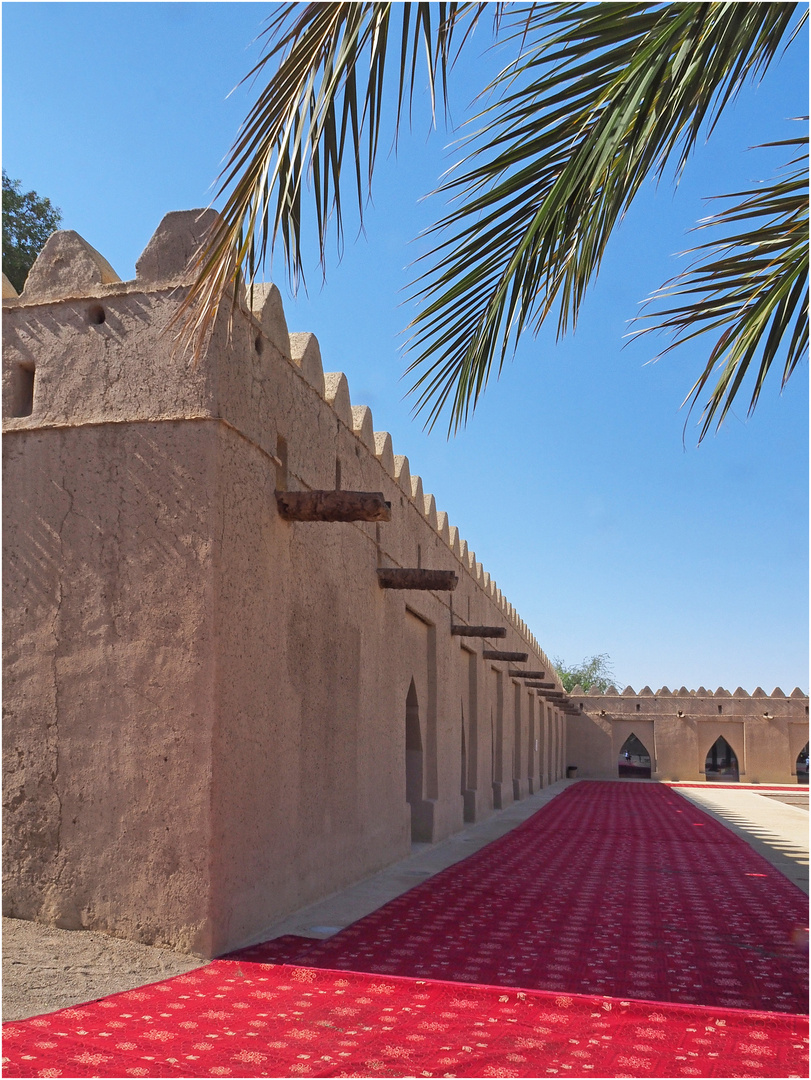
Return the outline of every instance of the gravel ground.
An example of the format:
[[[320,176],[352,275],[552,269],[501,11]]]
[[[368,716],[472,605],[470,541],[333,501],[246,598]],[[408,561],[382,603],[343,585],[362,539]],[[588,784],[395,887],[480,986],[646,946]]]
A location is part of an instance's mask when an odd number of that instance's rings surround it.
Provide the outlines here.
[[[183,973],[203,965],[205,961],[164,948],[151,947],[93,932],[61,930],[22,920],[2,918],[3,966],[2,970],[3,1020],[18,1020],[99,998]]]

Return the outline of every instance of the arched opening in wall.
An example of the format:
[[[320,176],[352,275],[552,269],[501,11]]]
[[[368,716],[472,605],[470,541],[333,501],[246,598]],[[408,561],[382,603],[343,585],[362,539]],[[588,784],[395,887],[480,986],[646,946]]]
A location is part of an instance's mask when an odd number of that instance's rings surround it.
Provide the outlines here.
[[[798,784],[803,784],[807,785],[809,782],[809,743],[807,742],[799,754],[796,761],[796,772]]]
[[[731,746],[724,737],[720,736],[708,751],[705,762],[705,778],[711,781],[738,782],[739,778],[738,760]]]
[[[647,749],[633,732],[627,738],[620,749],[618,759],[618,775],[622,777],[640,779],[651,779],[651,759]]]
[[[406,701],[406,798],[412,810],[412,839],[417,839],[415,832],[417,828],[414,811],[414,807],[420,805],[423,799],[423,774],[424,770],[422,741],[417,693],[414,681],[412,677]]]

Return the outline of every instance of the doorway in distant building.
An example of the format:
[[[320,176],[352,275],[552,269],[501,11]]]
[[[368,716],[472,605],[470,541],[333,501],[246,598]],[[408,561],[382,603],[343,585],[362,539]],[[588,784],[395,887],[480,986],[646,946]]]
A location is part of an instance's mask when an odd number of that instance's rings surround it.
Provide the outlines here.
[[[647,749],[633,732],[625,741],[620,750],[618,760],[618,772],[620,777],[643,779],[651,779],[651,759]]]
[[[807,742],[799,754],[796,761],[796,772],[798,784],[803,784],[807,785],[809,782],[809,743]]]
[[[710,781],[739,782],[739,771],[738,760],[732,748],[725,738],[719,737],[709,750],[705,762],[705,778]]]

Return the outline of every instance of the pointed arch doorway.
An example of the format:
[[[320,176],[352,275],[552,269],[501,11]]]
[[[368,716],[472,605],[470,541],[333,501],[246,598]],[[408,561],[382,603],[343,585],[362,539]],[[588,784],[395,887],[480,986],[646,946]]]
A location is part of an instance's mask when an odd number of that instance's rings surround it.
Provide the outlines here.
[[[737,756],[731,746],[723,736],[719,736],[710,748],[705,759],[705,776],[708,781],[733,782],[739,782],[739,768]]]
[[[796,760],[796,774],[798,784],[808,785],[809,781],[809,743],[807,742],[800,752]]]
[[[625,741],[620,749],[618,757],[618,773],[620,777],[640,779],[651,779],[651,759],[647,748],[635,734],[631,733]]]

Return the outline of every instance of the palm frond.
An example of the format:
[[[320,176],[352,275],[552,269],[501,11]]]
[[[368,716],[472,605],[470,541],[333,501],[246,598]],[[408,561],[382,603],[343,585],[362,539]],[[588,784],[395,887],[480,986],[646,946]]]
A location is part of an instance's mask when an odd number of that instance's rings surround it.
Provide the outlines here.
[[[489,7],[498,16],[502,5],[479,3],[283,3],[265,27],[266,51],[245,80],[272,72],[241,129],[220,179],[218,195],[228,194],[219,222],[200,257],[197,279],[177,316],[184,321],[180,344],[191,344],[197,356],[225,295],[245,278],[250,284],[280,238],[294,286],[303,277],[302,236],[302,197],[308,181],[312,192],[322,264],[329,227],[334,228],[338,245],[342,244],[342,174],[347,167],[352,178],[343,178],[354,190],[360,222],[369,192],[383,124],[384,92],[394,66],[398,85],[395,136],[407,107],[410,114],[418,72],[424,67],[434,109],[437,95],[446,103],[446,85],[456,28],[464,19],[467,29],[458,47],[462,48],[482,11]]]
[[[703,371],[685,400],[692,413],[714,376],[717,380],[701,410],[699,443],[716,420],[720,427],[753,364],[757,366],[748,412],[755,410],[769,368],[781,355],[783,360],[782,387],[808,351],[808,156],[806,138],[766,144],[798,147],[802,151],[770,182],[756,188],[719,197],[725,201],[739,200],[701,223],[699,228],[734,229],[690,250],[700,256],[695,264],[656,293],[652,302],[681,299],[677,306],[646,312],[641,318],[649,324],[636,332],[669,331],[674,337],[664,354],[687,341],[709,333],[718,337]]]
[[[457,204],[431,230],[436,245],[423,257],[429,267],[416,279],[414,297],[424,306],[412,324],[411,350],[417,354],[408,372],[420,373],[410,391],[416,395],[415,412],[427,414],[426,427],[432,428],[447,407],[451,432],[465,424],[496,365],[498,373],[524,331],[536,332],[554,311],[559,336],[575,325],[585,291],[597,274],[610,235],[647,176],[661,176],[670,166],[677,177],[702,131],[710,129],[744,83],[763,74],[791,30],[796,5],[773,3],[620,3],[587,5],[568,3],[510,7],[501,32],[525,43],[521,57],[489,87],[501,96],[477,118],[481,126],[468,142],[466,158],[439,189]]]

